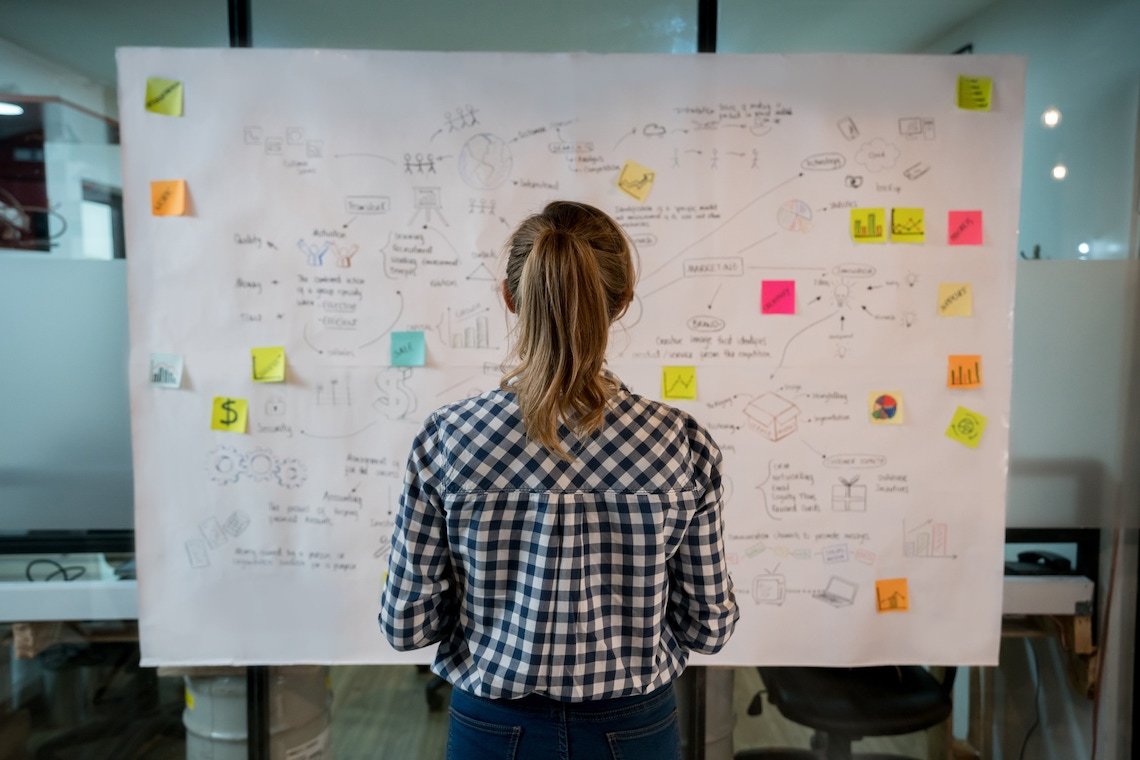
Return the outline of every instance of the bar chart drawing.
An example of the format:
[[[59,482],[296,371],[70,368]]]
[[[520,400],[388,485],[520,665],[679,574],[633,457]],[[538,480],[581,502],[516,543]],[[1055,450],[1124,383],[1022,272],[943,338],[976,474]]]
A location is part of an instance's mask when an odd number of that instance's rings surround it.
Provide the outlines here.
[[[883,237],[883,228],[881,222],[875,213],[871,212],[866,215],[865,220],[856,219],[853,223],[854,225],[853,236],[857,239],[878,239]]]
[[[489,319],[487,314],[488,310],[484,309],[468,314],[461,312],[458,315],[448,308],[445,319],[446,329],[445,338],[447,343],[451,348],[460,349],[484,349],[491,348],[489,338]]]
[[[948,387],[955,388],[976,388],[982,386],[981,365],[981,356],[972,355],[950,355],[948,362]]]
[[[904,556],[916,558],[935,558],[956,559],[957,555],[949,554],[948,524],[929,519],[912,528],[907,528],[905,518],[903,524],[904,539],[903,548]]]

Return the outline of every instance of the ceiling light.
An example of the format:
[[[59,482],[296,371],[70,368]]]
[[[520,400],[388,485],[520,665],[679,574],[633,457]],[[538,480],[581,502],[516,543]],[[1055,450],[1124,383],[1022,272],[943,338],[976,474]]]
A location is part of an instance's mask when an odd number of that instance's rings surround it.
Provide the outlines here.
[[[1090,251],[1090,247],[1087,242],[1083,242],[1078,245],[1078,252],[1083,255],[1087,255]]]
[[[0,116],[18,116],[24,114],[24,109],[22,106],[12,103],[0,101]]]
[[[1061,122],[1061,112],[1056,107],[1050,107],[1043,112],[1041,116],[1042,123],[1045,127],[1050,128],[1056,127]]]
[[[1067,167],[1063,164],[1057,164],[1052,169],[1052,175],[1055,180],[1063,180],[1067,175]]]

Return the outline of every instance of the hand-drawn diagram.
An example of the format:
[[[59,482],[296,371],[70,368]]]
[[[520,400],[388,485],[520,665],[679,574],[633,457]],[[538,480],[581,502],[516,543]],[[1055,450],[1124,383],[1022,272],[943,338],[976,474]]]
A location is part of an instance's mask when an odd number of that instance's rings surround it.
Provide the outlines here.
[[[203,97],[193,82],[211,82],[210,125],[199,108],[174,121],[124,112],[124,128],[139,149],[124,153],[124,180],[146,211],[154,150],[164,149],[170,178],[186,177],[200,217],[129,219],[133,352],[145,359],[131,374],[138,503],[148,512],[139,540],[152,546],[143,610],[163,615],[162,631],[187,629],[191,613],[230,636],[204,634],[191,654],[159,633],[156,659],[228,660],[227,645],[247,632],[262,634],[278,660],[310,661],[349,639],[357,659],[391,660],[385,645],[349,627],[288,637],[298,605],[326,610],[325,575],[348,577],[345,605],[371,605],[385,565],[411,440],[432,409],[498,387],[516,323],[503,304],[504,246],[515,224],[555,199],[581,200],[612,214],[633,242],[638,280],[626,313],[610,327],[606,365],[636,394],[665,399],[704,426],[721,451],[726,543],[742,611],[739,634],[745,658],[843,664],[842,657],[923,649],[927,660],[985,662],[993,626],[954,627],[1001,609],[989,596],[904,609],[873,644],[853,646],[876,614],[875,578],[908,576],[914,598],[932,599],[947,587],[990,588],[997,563],[960,563],[960,546],[994,548],[1004,491],[1012,261],[992,253],[1015,245],[1020,118],[1017,65],[999,57],[975,56],[970,66],[994,72],[995,109],[967,113],[939,88],[959,74],[961,59],[677,57],[556,57],[340,51],[326,55],[264,50],[238,60],[227,51],[131,50],[122,59],[124,94],[155,70],[185,75],[189,98]],[[264,595],[265,620],[221,621],[238,594],[262,593],[280,570],[305,581]],[[283,383],[261,384],[250,377],[250,349],[282,345],[288,369]],[[213,398],[246,403],[246,430],[209,429]],[[941,285],[971,293],[969,313],[939,310]],[[188,566],[195,578],[183,610],[151,589],[184,590]],[[844,644],[826,652],[810,644],[823,621]],[[184,360],[187,382],[175,383],[175,365],[145,361],[157,350]],[[219,172],[198,173],[191,156],[216,156]],[[968,468],[971,497],[950,500],[959,487]],[[977,357],[977,362],[948,368],[947,356]],[[278,86],[281,71],[291,72],[288,99]]]

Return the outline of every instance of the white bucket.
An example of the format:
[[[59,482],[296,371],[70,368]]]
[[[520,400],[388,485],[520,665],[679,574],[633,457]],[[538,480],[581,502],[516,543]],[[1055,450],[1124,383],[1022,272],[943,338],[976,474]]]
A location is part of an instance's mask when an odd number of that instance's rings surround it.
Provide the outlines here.
[[[331,682],[328,666],[270,667],[269,711],[270,733],[270,757],[274,760],[332,760],[330,721],[332,699]],[[183,723],[186,729],[186,760],[244,760],[248,759],[246,711],[246,678],[244,674],[228,676],[185,676],[185,704]]]

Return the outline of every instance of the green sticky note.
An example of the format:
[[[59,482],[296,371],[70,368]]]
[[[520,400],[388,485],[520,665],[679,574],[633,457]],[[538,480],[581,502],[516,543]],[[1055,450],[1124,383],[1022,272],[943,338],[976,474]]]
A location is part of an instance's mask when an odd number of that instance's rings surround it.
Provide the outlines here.
[[[664,366],[662,370],[662,397],[666,399],[697,399],[696,366]]]
[[[407,332],[392,332],[391,337],[390,360],[391,366],[409,367],[414,366],[424,366],[426,357],[426,349],[423,331],[409,331]]]
[[[181,81],[152,77],[147,79],[145,107],[147,111],[164,115],[181,117],[183,113],[183,85]]]
[[[252,365],[252,379],[256,382],[284,382],[286,364],[284,347],[260,347],[251,349]]]
[[[945,433],[946,436],[970,448],[977,448],[987,423],[987,418],[981,414],[959,406],[956,410]]]
[[[957,88],[957,104],[960,109],[979,111],[991,111],[993,85],[991,77],[981,77],[959,76]]]

